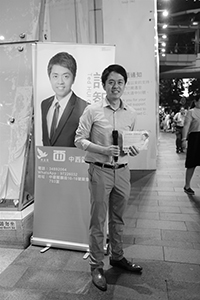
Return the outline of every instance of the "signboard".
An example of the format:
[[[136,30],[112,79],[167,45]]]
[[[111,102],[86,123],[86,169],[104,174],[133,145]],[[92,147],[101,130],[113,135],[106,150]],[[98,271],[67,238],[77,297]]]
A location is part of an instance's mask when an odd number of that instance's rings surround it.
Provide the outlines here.
[[[84,161],[84,151],[73,147],[42,146],[41,104],[42,100],[49,97],[54,93],[51,87],[47,73],[47,66],[50,58],[59,52],[67,52],[73,56],[77,63],[77,74],[72,89],[76,95],[90,103],[97,101],[106,96],[101,83],[101,73],[108,65],[114,63],[115,57],[115,47],[103,45],[75,45],[56,43],[39,43],[34,46],[34,84],[35,88],[34,93],[35,128],[36,160],[35,183],[34,224],[33,231],[32,244],[87,251],[89,247],[90,196],[89,193],[87,172],[88,166]]]

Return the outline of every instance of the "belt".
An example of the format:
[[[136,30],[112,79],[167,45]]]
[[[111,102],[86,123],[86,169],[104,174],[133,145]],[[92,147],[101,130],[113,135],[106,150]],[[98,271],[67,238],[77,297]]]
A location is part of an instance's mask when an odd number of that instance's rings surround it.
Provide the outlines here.
[[[126,164],[120,164],[112,165],[106,164],[99,162],[94,162],[94,165],[96,165],[103,168],[115,169],[119,169],[127,166],[127,162]]]

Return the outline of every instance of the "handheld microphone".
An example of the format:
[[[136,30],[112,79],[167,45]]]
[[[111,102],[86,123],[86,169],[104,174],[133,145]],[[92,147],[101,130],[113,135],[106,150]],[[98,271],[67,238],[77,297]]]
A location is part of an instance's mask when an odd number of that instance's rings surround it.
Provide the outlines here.
[[[117,130],[113,130],[112,133],[113,141],[113,145],[118,145],[118,131]],[[115,162],[119,161],[118,160],[118,157],[116,156],[113,157]]]

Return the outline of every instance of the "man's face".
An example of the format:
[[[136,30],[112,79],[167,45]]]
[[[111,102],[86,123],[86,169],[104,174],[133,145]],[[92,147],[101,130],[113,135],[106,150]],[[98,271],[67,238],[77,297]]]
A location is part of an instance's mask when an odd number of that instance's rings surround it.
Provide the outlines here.
[[[60,66],[61,65],[54,65],[52,68],[50,75],[50,81],[52,88],[55,93],[58,100],[60,100],[66,96],[71,91],[71,87],[74,81],[74,78],[72,73],[68,68]]]
[[[125,87],[125,83],[124,78],[121,74],[115,72],[111,72],[108,77],[105,83],[104,88],[104,89],[106,92],[108,100],[112,101],[119,100],[124,91]]]
[[[183,108],[181,108],[180,111],[183,116],[185,113],[185,109]]]

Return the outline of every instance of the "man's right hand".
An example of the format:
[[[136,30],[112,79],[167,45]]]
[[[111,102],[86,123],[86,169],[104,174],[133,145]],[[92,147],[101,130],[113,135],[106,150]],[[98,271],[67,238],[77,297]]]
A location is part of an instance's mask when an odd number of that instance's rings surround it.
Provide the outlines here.
[[[106,150],[107,153],[105,153],[109,156],[113,156],[118,157],[120,153],[120,147],[117,145],[110,145],[112,146],[108,146]]]

